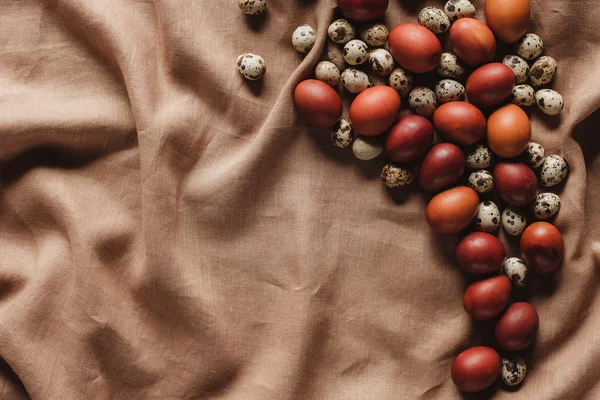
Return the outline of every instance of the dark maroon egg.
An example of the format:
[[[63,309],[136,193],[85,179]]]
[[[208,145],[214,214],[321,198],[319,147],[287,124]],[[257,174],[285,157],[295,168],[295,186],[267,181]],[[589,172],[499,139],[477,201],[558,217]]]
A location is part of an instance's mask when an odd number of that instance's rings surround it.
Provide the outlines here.
[[[363,22],[377,18],[384,14],[388,6],[388,0],[337,0],[337,4],[342,13],[345,17],[357,22]]]
[[[468,235],[459,242],[456,249],[456,256],[459,267],[468,273],[475,274],[485,274],[496,271],[499,271],[506,256],[506,251],[504,245],[497,237],[485,232],[475,232]]]
[[[461,149],[455,145],[448,143],[441,143],[432,147],[426,155],[420,168],[418,177],[420,186],[425,190],[430,191],[434,191],[439,190],[453,183],[460,178],[463,173],[465,165],[465,160]]]
[[[434,130],[432,124],[424,117],[417,115],[410,115],[400,119],[400,120],[392,129],[387,139],[385,148],[388,156],[392,161],[399,162],[413,162],[423,155],[432,144],[434,136]]]
[[[553,225],[546,222],[536,222],[526,228],[522,235],[520,244],[522,256],[529,268],[538,273],[548,273],[554,271],[562,262],[564,255],[564,242],[561,232]]]
[[[510,299],[511,291],[511,281],[504,275],[500,275],[472,283],[466,290],[463,299],[463,304],[466,311],[474,320],[487,320],[495,318],[507,306]]]
[[[518,302],[511,305],[497,323],[495,330],[496,337],[500,345],[507,350],[512,351],[516,351],[521,350],[528,346],[534,341],[539,325],[539,317],[535,309],[531,304],[524,302]]]
[[[510,205],[515,206],[525,206],[531,204],[536,197],[538,186],[538,181],[534,172],[526,165],[522,163],[500,163],[495,167],[494,174],[494,179],[497,190],[504,201]]]
[[[493,348],[482,346],[478,346],[466,350],[459,354],[454,361],[451,368],[451,376],[454,383],[461,391],[470,392],[478,392],[485,389],[494,383],[500,374],[501,364],[501,360],[499,355]]]
[[[515,82],[515,75],[511,68],[501,63],[490,63],[480,67],[471,73],[466,84],[466,90],[468,98],[471,103],[481,107],[491,107],[496,105],[507,99],[511,95]]]

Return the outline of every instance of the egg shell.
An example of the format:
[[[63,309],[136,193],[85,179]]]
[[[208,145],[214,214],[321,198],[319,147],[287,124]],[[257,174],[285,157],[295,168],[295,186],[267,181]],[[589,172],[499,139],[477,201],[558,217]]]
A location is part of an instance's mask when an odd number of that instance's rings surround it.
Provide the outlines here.
[[[350,120],[346,117],[342,117],[334,128],[334,129],[331,135],[331,140],[334,145],[339,148],[345,148],[349,146],[354,138],[354,132],[352,128]]]
[[[431,116],[435,111],[437,107],[437,101],[435,93],[430,89],[426,87],[421,86],[419,87],[415,87],[410,93],[408,97],[410,107],[414,109],[417,114],[424,116]]]
[[[435,130],[446,140],[461,145],[470,145],[479,141],[485,136],[487,124],[485,116],[478,108],[471,104],[464,102],[450,102],[440,106],[435,112],[433,118]]]
[[[543,56],[538,59],[535,62],[531,67],[530,78],[533,87],[537,87],[545,85],[549,83],[553,80],[558,66],[556,61],[554,58],[547,56]]]
[[[368,46],[373,47],[380,47],[384,46],[388,38],[389,32],[387,28],[384,24],[378,23],[370,24],[362,28],[361,33],[361,38]]]
[[[328,35],[331,40],[336,43],[343,45],[355,38],[355,34],[356,34],[354,26],[351,23],[344,19],[336,19],[328,28]]]
[[[450,0],[446,2],[444,7],[444,11],[449,18],[452,23],[462,18],[472,18],[475,14],[476,10],[473,4],[468,0]]]
[[[494,178],[498,192],[503,200],[508,204],[512,206],[525,206],[531,204],[535,198],[538,187],[538,181],[534,172],[526,165],[522,163],[508,163],[504,162],[496,165],[494,172]]]
[[[357,137],[354,141],[352,146],[352,150],[355,157],[360,160],[367,161],[377,158],[383,151],[383,146],[377,141],[370,138],[361,137]]]
[[[455,54],[451,53],[442,53],[437,69],[438,74],[443,77],[448,78],[459,79],[463,77],[465,73],[465,68],[462,62],[458,58]]]
[[[392,30],[389,35],[388,40],[390,51],[396,61],[405,69],[414,73],[424,73],[434,70],[438,65],[442,52],[442,47],[440,41],[431,31],[417,24],[401,24]]]
[[[240,9],[244,14],[249,15],[256,15],[261,14],[265,11],[267,7],[266,0],[238,0],[238,5]]]
[[[464,99],[465,91],[464,86],[460,83],[454,80],[449,79],[445,79],[438,82],[435,87],[435,92],[437,101],[441,104],[453,101],[459,101]]]
[[[516,288],[524,288],[528,284],[529,276],[528,270],[526,265],[522,259],[516,257],[512,257],[505,260],[501,269],[501,273],[507,277]]]
[[[522,84],[526,82],[529,78],[530,72],[530,68],[527,62],[522,58],[516,55],[506,55],[503,60],[503,64],[511,68],[515,76],[517,84]]]
[[[362,92],[367,89],[371,86],[369,78],[367,74],[362,71],[352,68],[348,68],[342,72],[341,77],[341,82],[345,89],[352,93],[357,94]]]
[[[545,150],[543,146],[539,144],[534,142],[530,142],[526,150],[523,155],[524,162],[532,168],[537,168],[543,164],[545,157]]]
[[[399,95],[403,98],[407,96],[412,89],[413,83],[413,77],[411,73],[401,68],[396,68],[389,77],[389,85],[398,92]]]
[[[471,169],[482,169],[489,168],[491,165],[493,155],[491,150],[489,147],[482,144],[477,144],[470,147],[466,150],[465,158],[467,167]]]
[[[519,385],[525,378],[527,373],[527,368],[525,360],[521,356],[502,357],[502,365],[501,376],[502,380],[507,386],[511,387]]]
[[[340,81],[340,73],[338,68],[332,62],[326,61],[322,61],[317,64],[315,71],[315,76],[318,80],[323,82],[331,86],[337,86]]]
[[[538,57],[542,54],[544,47],[543,41],[538,35],[531,33],[526,33],[515,45],[515,51],[518,55],[526,60],[532,60]]]
[[[530,7],[529,0],[486,0],[485,5],[485,14],[487,24],[498,38],[505,43],[513,43],[523,36],[527,30],[529,24],[530,14]]]
[[[506,311],[497,323],[495,330],[496,337],[500,345],[507,350],[512,351],[522,350],[531,344],[534,340],[538,330],[539,324],[539,317],[535,309],[531,304],[523,302],[518,302],[509,306]]]
[[[371,69],[375,74],[384,77],[386,77],[390,75],[394,69],[394,60],[392,56],[388,51],[384,49],[378,48],[370,51],[368,57],[368,62]]]
[[[559,212],[560,206],[560,198],[557,194],[551,193],[539,193],[533,203],[532,210],[535,218],[539,220],[546,220],[551,218]]]
[[[494,181],[493,177],[491,173],[485,170],[481,170],[473,172],[469,175],[468,180],[469,187],[470,187],[480,194],[491,192],[494,186]]]
[[[488,63],[492,61],[495,55],[496,47],[496,43],[493,32],[483,23],[472,18],[462,18],[455,22],[450,29],[450,43],[455,54],[466,64],[473,67]]]
[[[400,119],[390,132],[387,138],[385,147],[387,156],[394,162],[414,162],[424,154],[431,147],[434,137],[434,130],[432,125],[426,118],[416,115],[409,115]]]
[[[510,280],[505,275],[500,275],[475,282],[468,286],[463,297],[463,305],[466,312],[472,319],[480,321],[493,319],[497,316],[505,309],[509,302],[512,288]]]
[[[308,53],[313,47],[316,41],[316,37],[314,29],[310,25],[304,24],[296,28],[292,36],[292,42],[293,46],[298,52],[303,53]]]
[[[521,154],[526,150],[531,137],[531,124],[528,116],[521,108],[513,104],[508,104],[493,112],[489,117],[487,123],[487,135],[488,143],[493,152],[499,156],[505,158],[510,158],[515,157]]]
[[[471,103],[481,107],[491,107],[497,105],[508,98],[512,92],[515,82],[515,76],[512,70],[506,65],[499,63],[489,63],[473,71],[469,77],[466,84],[466,92]]]
[[[418,23],[431,31],[436,34],[442,33],[446,31],[450,28],[451,23],[448,17],[443,10],[436,7],[429,6],[422,9],[418,15]]]
[[[294,97],[295,103],[300,113],[309,125],[326,128],[331,127],[337,123],[342,115],[343,107],[340,97],[336,91],[328,85],[318,80],[311,79],[300,82],[294,92]]]
[[[350,40],[343,48],[344,57],[345,61],[350,65],[359,65],[364,63],[368,60],[368,56],[369,52],[368,47],[364,42],[358,39]]]
[[[564,101],[562,95],[555,91],[550,89],[540,89],[535,95],[537,105],[540,110],[544,113],[551,116],[559,114],[562,110],[564,106]]]
[[[535,94],[535,90],[531,86],[527,85],[518,85],[513,88],[511,95],[509,97],[509,101],[514,104],[521,107],[528,107],[532,106],[536,104]]]
[[[419,171],[419,183],[422,188],[427,191],[437,191],[457,181],[463,174],[465,162],[462,152],[457,146],[450,143],[439,143],[432,147],[424,158]]]
[[[563,181],[567,176],[569,172],[569,168],[568,164],[564,158],[558,155],[550,155],[544,159],[540,172],[540,181],[543,186],[547,187],[551,187],[557,185]]]
[[[564,241],[561,233],[555,226],[549,223],[541,221],[532,224],[526,228],[521,237],[520,243],[522,258],[530,269],[539,274],[550,273],[559,267],[564,257]]]
[[[246,53],[241,55],[237,58],[237,65],[240,73],[245,79],[254,81],[262,79],[266,72],[267,68],[265,60],[261,56],[250,53]]]
[[[396,91],[390,87],[386,86],[377,86],[368,89],[359,94],[354,100],[350,107],[349,116],[355,131],[364,136],[376,136],[385,132],[395,121],[400,109],[401,101],[400,97]]]
[[[506,233],[511,236],[517,236],[521,235],[527,226],[527,220],[525,215],[521,211],[511,207],[506,207],[502,213],[501,220],[503,228]]]
[[[394,188],[401,187],[408,185],[413,181],[415,176],[414,171],[410,168],[406,166],[402,166],[391,164],[386,164],[383,168],[381,174],[381,178],[384,185],[390,188]]]
[[[479,197],[475,191],[465,186],[460,186],[447,190],[435,196],[429,203],[426,212],[426,218],[429,225],[435,232],[448,235],[458,233],[469,225],[477,213],[479,202]]]
[[[459,390],[466,392],[478,392],[483,390],[492,385],[497,379],[500,373],[501,365],[501,360],[499,355],[494,349],[484,346],[478,346],[466,350],[459,354],[453,362],[451,369],[451,378]]]
[[[480,202],[475,220],[475,230],[477,231],[490,233],[494,234],[498,229],[501,223],[501,219],[500,212],[496,204],[490,201]]]
[[[357,22],[365,22],[379,17],[383,15],[387,9],[388,5],[388,0],[337,0],[337,4],[340,10],[345,17]]]
[[[500,240],[494,235],[484,232],[473,232],[461,240],[456,247],[456,256],[457,262],[460,268],[467,273],[480,275],[489,273],[500,270],[503,262],[506,256],[506,251],[504,246]]]

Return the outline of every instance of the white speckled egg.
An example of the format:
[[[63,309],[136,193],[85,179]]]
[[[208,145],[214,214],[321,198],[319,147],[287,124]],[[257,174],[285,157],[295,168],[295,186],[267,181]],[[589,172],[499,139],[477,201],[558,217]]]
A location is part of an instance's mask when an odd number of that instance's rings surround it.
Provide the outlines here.
[[[308,53],[313,47],[316,41],[316,37],[314,29],[310,25],[304,24],[296,28],[292,36],[292,42],[293,46],[298,52],[303,53]]]
[[[560,183],[565,179],[568,174],[569,170],[568,164],[564,158],[558,155],[551,155],[546,157],[542,165],[540,172],[540,181],[543,186],[548,187],[554,186]]]
[[[438,103],[442,103],[441,104],[453,101],[459,101],[464,99],[465,91],[464,86],[460,83],[454,80],[449,79],[445,79],[438,82],[435,87],[435,92]]]
[[[537,196],[532,206],[532,210],[535,218],[539,220],[546,220],[551,218],[558,213],[561,203],[560,198],[557,194],[551,193],[541,193],[537,195]]]
[[[537,87],[545,85],[551,82],[553,79],[557,69],[557,63],[555,59],[551,57],[547,56],[542,56],[532,65],[531,69],[530,78],[532,85]]]
[[[564,101],[562,95],[555,91],[550,89],[542,89],[536,92],[535,96],[538,107],[542,112],[548,115],[558,115],[562,110],[564,106]]]
[[[493,175],[489,172],[485,170],[480,170],[478,171],[472,172],[468,178],[468,185],[477,192],[481,194],[490,192],[494,186],[494,182]]]
[[[405,186],[409,184],[414,180],[415,174],[413,170],[407,167],[391,164],[386,164],[383,168],[381,174],[381,179],[385,186],[392,188],[395,188]]]
[[[340,72],[346,69],[347,64],[344,58],[342,49],[337,45],[331,41],[327,40],[326,48],[321,59],[321,60],[325,61],[329,61],[336,65],[336,66]]]
[[[482,144],[477,144],[467,149],[465,157],[467,167],[471,169],[483,169],[491,167],[492,157],[492,152],[490,148]]]
[[[538,35],[531,33],[526,33],[515,45],[515,50],[518,55],[526,60],[532,60],[536,58],[542,54],[544,47],[543,41]]]
[[[387,50],[380,48],[374,49],[369,52],[368,61],[370,67],[372,71],[376,74],[380,76],[386,77],[390,75],[394,69],[394,60],[391,54]]]
[[[444,11],[449,18],[452,22],[456,21],[462,18],[472,18],[476,12],[474,5],[470,1],[466,0],[450,0],[445,4]]]
[[[238,0],[238,5],[240,9],[244,14],[249,15],[255,15],[263,13],[266,9],[267,5],[265,0]]]
[[[462,77],[465,73],[465,69],[462,63],[455,54],[451,53],[442,53],[437,69],[438,74],[446,78],[451,78],[458,79]]]
[[[430,88],[419,86],[421,87],[415,87],[410,93],[408,97],[410,107],[414,109],[417,114],[427,117],[431,116],[435,111],[437,107],[437,100],[434,92]]]
[[[523,154],[524,161],[532,168],[536,168],[542,165],[544,161],[545,155],[545,150],[542,145],[534,142],[530,142],[526,150]]]
[[[524,85],[518,85],[514,87],[509,99],[512,103],[517,105],[521,107],[528,107],[532,106],[536,104],[535,95],[535,90],[531,86],[523,84]]]
[[[514,55],[506,55],[503,60],[503,63],[512,69],[515,75],[517,84],[522,84],[526,82],[529,78],[530,72],[530,68],[527,62],[522,58],[518,56]]]
[[[528,283],[528,269],[526,265],[522,259],[516,257],[512,257],[505,260],[501,269],[501,273],[508,277],[511,281],[512,285],[518,288],[524,288]]]
[[[446,31],[450,28],[451,23],[449,18],[444,12],[444,11],[436,7],[429,6],[422,9],[418,16],[418,20],[419,24],[425,27],[430,30],[436,34],[442,33]]]
[[[389,32],[386,26],[380,23],[370,24],[362,28],[361,33],[361,39],[368,45],[372,47],[380,47],[384,46],[388,38]]]
[[[368,60],[368,46],[362,40],[355,39],[348,42],[344,47],[343,51],[344,57],[347,63],[351,65],[360,65]]]
[[[319,80],[331,86],[338,86],[340,79],[340,74],[339,70],[336,65],[331,62],[327,61],[322,61],[318,63],[315,69],[315,77]]]
[[[354,27],[351,23],[344,19],[338,19],[331,24],[328,28],[328,35],[330,39],[334,42],[338,44],[345,44],[354,38],[356,33]]]
[[[503,381],[506,385],[511,387],[519,385],[525,378],[527,373],[527,367],[525,361],[522,357],[518,356],[514,356],[512,357],[506,357],[502,358],[502,365],[501,376]]]
[[[266,71],[266,62],[261,56],[250,53],[246,53],[241,55],[237,57],[237,64],[240,74],[246,79],[254,81],[259,80],[265,75]]]
[[[478,207],[478,211],[475,220],[475,229],[482,232],[495,233],[498,229],[501,223],[501,219],[500,212],[496,204],[490,201],[485,201],[480,203]]]
[[[331,135],[331,140],[334,145],[339,148],[344,148],[348,147],[354,138],[354,131],[348,118],[342,117],[335,127]]]
[[[365,90],[370,87],[370,83],[368,75],[364,72],[353,68],[348,68],[342,72],[341,77],[341,82],[344,87],[351,93],[357,94]]]
[[[389,84],[392,88],[396,90],[402,98],[406,97],[412,89],[413,81],[413,77],[411,73],[401,68],[396,68],[391,74],[389,78]]]
[[[527,221],[525,216],[523,212],[514,208],[510,207],[506,207],[502,214],[501,221],[504,229],[506,233],[512,236],[516,236],[521,235],[524,230],[527,226]]]
[[[383,153],[384,146],[375,139],[362,137],[357,137],[352,146],[352,150],[354,155],[357,159],[366,161],[374,159]]]

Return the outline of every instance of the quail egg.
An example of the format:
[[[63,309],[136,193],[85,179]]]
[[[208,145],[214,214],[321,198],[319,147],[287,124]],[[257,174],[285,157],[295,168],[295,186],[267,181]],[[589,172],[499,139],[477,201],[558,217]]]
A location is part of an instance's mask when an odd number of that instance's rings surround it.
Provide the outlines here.
[[[474,146],[469,148],[466,153],[466,165],[471,169],[483,169],[491,167],[492,157],[492,152],[490,148],[482,144],[477,144]]]
[[[374,159],[382,154],[384,147],[376,139],[361,137],[357,137],[352,146],[352,150],[354,155],[357,159],[366,161]]]
[[[558,155],[551,155],[546,157],[542,165],[540,172],[540,181],[543,186],[548,187],[554,186],[559,184],[565,179],[568,174],[569,170],[569,166],[564,158]]]
[[[237,64],[240,74],[246,79],[254,81],[259,80],[265,75],[266,71],[266,62],[261,56],[250,53],[246,53],[241,55],[237,58]]]
[[[362,40],[355,39],[348,42],[344,47],[343,51],[346,62],[351,65],[360,65],[368,60],[368,49],[367,45]]]
[[[445,4],[444,11],[451,21],[454,22],[461,18],[472,18],[476,12],[474,5],[470,1],[466,0],[450,0]]]
[[[522,259],[516,257],[512,257],[505,260],[501,269],[501,273],[508,277],[511,281],[512,285],[518,288],[523,288],[527,285],[528,281],[528,270],[526,265]]]
[[[446,78],[451,78],[458,79],[462,77],[465,73],[465,67],[455,54],[451,53],[442,53],[437,69],[438,74]]]
[[[361,39],[368,45],[372,47],[382,47],[386,42],[388,38],[389,32],[386,26],[380,23],[366,25],[361,31]]]
[[[501,219],[500,212],[496,204],[490,201],[484,201],[479,204],[477,214],[475,220],[475,229],[479,231],[491,233],[495,233],[498,229],[501,223]]]
[[[558,213],[561,203],[560,198],[557,194],[551,193],[541,193],[537,195],[537,196],[533,204],[532,209],[535,218],[539,220],[546,220],[551,218]]]
[[[458,101],[463,99],[465,94],[465,90],[464,86],[460,83],[454,80],[449,79],[445,79],[438,82],[435,87],[435,92],[437,100],[441,104],[453,101]]]
[[[346,117],[342,117],[335,127],[331,135],[331,140],[334,145],[339,148],[344,148],[348,147],[354,138],[354,132],[352,128],[350,120]]]
[[[331,86],[338,86],[340,79],[340,74],[339,70],[336,65],[331,62],[327,61],[322,61],[315,67],[315,77],[319,80]]]
[[[389,77],[389,85],[397,91],[402,98],[406,97],[412,89],[413,82],[413,78],[411,73],[401,68],[396,68]]]
[[[249,15],[255,15],[263,13],[266,9],[267,5],[265,0],[238,0],[238,5],[240,9],[244,14]]]
[[[502,364],[501,377],[503,382],[508,386],[516,386],[520,384],[525,378],[527,373],[527,367],[525,361],[522,357],[518,356],[514,356],[512,357],[506,357],[502,358]]]
[[[528,107],[533,106],[536,102],[535,97],[535,93],[534,89],[530,86],[525,84],[514,86],[509,99],[512,103],[517,105],[521,107]]]
[[[385,186],[392,188],[395,188],[405,186],[409,184],[414,180],[415,174],[413,170],[409,168],[402,166],[391,164],[386,164],[383,168],[381,174],[381,179]]]
[[[530,74],[530,68],[527,62],[522,58],[518,56],[514,55],[508,55],[503,58],[503,63],[512,69],[515,75],[517,84],[521,84],[525,83],[528,79]]]
[[[494,182],[493,175],[489,172],[485,170],[479,170],[479,171],[472,172],[468,178],[468,182],[469,186],[477,192],[481,194],[490,192],[494,186]]]
[[[445,32],[449,29],[451,24],[448,16],[444,12],[444,11],[436,7],[429,6],[422,9],[418,16],[418,20],[419,24],[425,27],[430,30],[434,33],[437,34]]]
[[[551,57],[547,56],[542,56],[532,65],[531,69],[530,78],[532,85],[537,87],[545,85],[551,82],[553,79],[557,69],[557,63],[555,59]]]
[[[303,53],[308,53],[313,47],[316,41],[316,37],[314,29],[310,25],[304,24],[296,28],[292,36],[292,42],[293,46],[298,52]]]
[[[526,150],[523,154],[524,160],[526,164],[533,168],[537,168],[543,164],[545,156],[545,150],[542,145],[534,142],[530,142]]]
[[[437,102],[435,94],[432,90],[426,87],[421,86],[419,87],[415,87],[410,93],[408,98],[410,107],[414,109],[417,114],[427,117],[433,115],[437,107]]]
[[[506,233],[512,236],[518,236],[522,234],[524,230],[527,226],[527,221],[525,215],[520,211],[514,208],[510,207],[506,207],[502,214],[501,218],[502,226]]]
[[[537,105],[540,110],[544,113],[551,116],[559,114],[562,110],[564,106],[564,101],[562,95],[555,91],[550,89],[542,89],[537,91],[535,95]]]
[[[381,48],[370,50],[368,57],[368,62],[371,69],[374,73],[380,76],[386,77],[390,75],[394,69],[394,60],[391,54],[386,50]]]
[[[338,19],[331,24],[328,28],[328,35],[330,39],[334,42],[338,44],[345,44],[351,40],[355,38],[355,34],[356,34],[354,26],[351,23],[344,19]]]
[[[350,93],[357,94],[365,90],[370,87],[370,83],[368,75],[364,72],[353,68],[348,68],[342,72],[341,77],[341,83]]]
[[[542,54],[544,47],[543,41],[538,35],[531,33],[526,33],[515,45],[515,50],[517,54],[521,57],[526,60],[532,60],[536,58]]]

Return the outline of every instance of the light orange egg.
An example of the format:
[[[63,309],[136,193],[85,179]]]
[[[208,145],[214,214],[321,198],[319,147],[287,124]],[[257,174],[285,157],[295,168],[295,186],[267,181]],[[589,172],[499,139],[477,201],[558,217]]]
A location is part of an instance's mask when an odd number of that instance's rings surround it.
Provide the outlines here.
[[[485,13],[487,24],[498,38],[505,43],[514,43],[525,34],[529,23],[530,15],[530,7],[529,0],[486,0],[485,5]]]
[[[509,104],[497,110],[489,116],[487,123],[487,136],[489,145],[493,152],[499,156],[505,158],[510,158],[515,157],[521,154],[526,150],[531,137],[531,126],[530,121],[526,113],[519,107],[513,104]]]

